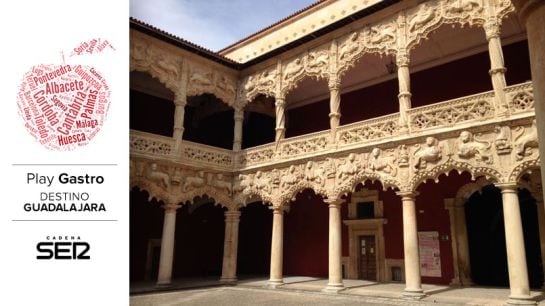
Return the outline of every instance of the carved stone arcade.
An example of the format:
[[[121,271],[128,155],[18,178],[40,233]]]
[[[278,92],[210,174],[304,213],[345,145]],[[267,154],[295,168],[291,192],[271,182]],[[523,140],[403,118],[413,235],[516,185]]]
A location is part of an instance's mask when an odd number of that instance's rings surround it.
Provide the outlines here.
[[[233,71],[180,52],[137,32],[131,40],[131,70],[148,72],[175,93],[177,104],[184,106],[187,96],[212,93],[236,110],[240,122],[244,107],[260,94],[276,99],[276,143],[240,150],[240,135],[236,134],[234,151],[224,150],[177,139],[166,137],[135,131],[131,131],[131,184],[149,192],[150,197],[171,204],[184,204],[199,196],[206,195],[232,212],[252,201],[261,201],[271,206],[275,213],[276,234],[281,235],[282,211],[298,192],[310,187],[330,204],[330,217],[344,194],[354,191],[356,185],[367,180],[380,181],[384,189],[391,188],[403,196],[404,206],[414,209],[414,192],[420,184],[430,179],[438,181],[440,175],[448,175],[450,171],[468,172],[474,180],[481,177],[500,186],[518,183],[529,170],[540,166],[532,87],[530,82],[506,87],[498,32],[502,19],[515,10],[509,0],[431,0],[389,16],[382,20],[342,35],[325,44],[311,48],[250,73]],[[457,24],[483,27],[488,41],[492,67],[491,73],[492,91],[416,108],[410,108],[409,52],[442,24]],[[396,56],[400,86],[398,113],[338,127],[338,96],[341,78],[365,53]],[[305,76],[328,81],[331,94],[331,130],[284,139],[284,118],[285,98]],[[405,263],[405,268],[415,275],[407,275],[407,294],[420,296],[421,290],[414,271]],[[271,264],[271,283],[281,284],[281,261]],[[232,270],[226,278],[235,278]]]

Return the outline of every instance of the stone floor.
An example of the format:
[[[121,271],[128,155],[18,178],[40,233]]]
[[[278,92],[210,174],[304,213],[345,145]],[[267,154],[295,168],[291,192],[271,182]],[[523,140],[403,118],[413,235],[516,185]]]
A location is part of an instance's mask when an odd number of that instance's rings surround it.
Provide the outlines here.
[[[285,284],[275,289],[264,289],[268,279],[264,277],[243,278],[233,286],[225,286],[215,278],[191,279],[180,279],[173,282],[173,286],[166,288],[156,288],[153,283],[131,284],[131,304],[136,306],[145,305],[263,305],[348,305],[356,304],[373,305],[420,305],[441,304],[464,305],[503,305],[509,296],[509,288],[465,287],[454,287],[424,284],[423,288],[427,296],[419,301],[407,301],[400,297],[405,285],[401,283],[382,283],[360,280],[344,280],[345,289],[337,294],[328,294],[320,292],[327,283],[327,279],[308,277],[293,276],[284,278]],[[532,296],[541,305],[545,305],[545,292],[537,291],[532,291]]]

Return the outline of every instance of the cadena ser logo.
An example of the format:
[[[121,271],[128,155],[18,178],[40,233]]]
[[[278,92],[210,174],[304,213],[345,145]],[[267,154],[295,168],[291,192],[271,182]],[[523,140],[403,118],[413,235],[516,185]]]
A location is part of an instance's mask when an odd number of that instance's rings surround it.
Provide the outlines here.
[[[38,254],[35,259],[42,260],[91,260],[90,252],[91,248],[89,243],[81,240],[80,236],[75,235],[69,236],[53,235],[51,236],[46,236],[45,241],[41,241],[37,243],[36,247]]]

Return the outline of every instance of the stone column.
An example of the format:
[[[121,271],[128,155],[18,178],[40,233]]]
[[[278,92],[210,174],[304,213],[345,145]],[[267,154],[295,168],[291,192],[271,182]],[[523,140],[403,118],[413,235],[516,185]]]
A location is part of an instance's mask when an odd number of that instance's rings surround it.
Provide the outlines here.
[[[342,201],[340,200],[328,201],[329,211],[329,250],[328,254],[329,258],[329,280],[327,285],[323,291],[336,293],[344,288],[342,276],[342,243],[341,220],[341,209]]]
[[[396,56],[396,61],[398,77],[399,89],[398,99],[399,103],[399,111],[400,115],[399,124],[401,133],[408,133],[409,129],[409,120],[407,112],[411,107],[411,100],[410,83],[409,60],[409,55],[407,51],[398,51],[398,53]]]
[[[537,210],[537,214],[539,230],[540,244],[541,255],[543,272],[545,276],[545,210],[543,198],[540,189],[538,194],[532,193],[536,200]],[[542,287],[545,289],[545,282]]]
[[[520,209],[516,183],[503,183],[495,185],[501,189],[502,195],[506,245],[508,265],[510,289],[510,295],[507,304],[525,304],[534,305],[535,303],[531,298],[530,294],[525,249]]]
[[[449,212],[451,227],[451,238],[453,249],[453,251],[455,277],[451,283],[455,285],[468,286],[472,285],[469,251],[467,231],[464,204],[455,202],[454,199],[447,199],[451,200],[445,205]]]
[[[242,141],[243,125],[244,112],[243,109],[239,108],[235,108],[234,111],[234,132],[233,147],[233,151],[237,152],[241,150]]]
[[[284,139],[285,135],[285,102],[284,98],[276,98],[275,104],[275,108],[276,118],[275,140],[277,143],[282,139]]]
[[[340,105],[341,100],[340,91],[340,79],[336,76],[332,76],[329,80],[328,85],[330,92],[330,111],[329,115],[330,121],[330,144],[336,143],[336,131],[340,124],[340,116],[341,118]]]
[[[268,284],[269,288],[275,288],[278,286],[283,284],[283,215],[284,211],[282,206],[272,206],[273,214],[273,227],[272,231],[271,252],[270,274],[270,278]]]
[[[225,227],[224,250],[223,256],[222,275],[220,281],[225,282],[236,282],[237,280],[236,274],[237,264],[238,240],[239,225],[240,215],[240,211],[225,211]]]
[[[161,244],[159,267],[157,286],[169,286],[171,283],[175,238],[176,212],[180,206],[176,204],[170,203],[163,206],[165,211],[163,229]]]
[[[539,144],[545,143],[545,26],[545,1],[539,0],[512,0],[515,6],[522,23],[526,28],[528,40],[533,87],[533,91],[535,104],[536,121],[538,134]],[[539,150],[540,156],[545,156],[545,145],[540,145]],[[541,169],[545,169],[545,158],[541,158],[540,163]],[[545,171],[541,171],[541,181],[545,182]],[[542,193],[545,195],[545,191],[542,188]],[[545,189],[545,183],[541,187]]]
[[[405,297],[418,299],[424,297],[425,295],[422,289],[421,283],[419,253],[418,236],[415,203],[416,192],[408,191],[396,193],[402,198],[403,212],[403,227],[405,273],[406,287],[403,294]]]
[[[495,95],[495,100],[496,114],[501,116],[507,114],[508,108],[507,100],[505,92],[506,82],[505,77],[506,67],[505,69],[503,54],[500,37],[500,32],[501,22],[497,17],[492,17],[487,20],[484,25],[484,28],[488,45],[489,55],[491,64],[491,68],[489,71]]]
[[[175,142],[175,147],[171,154],[179,155],[181,152],[181,147],[184,129],[184,125],[185,107],[187,102],[185,93],[181,93],[176,95],[174,103],[175,103],[174,124],[173,134],[173,138]]]

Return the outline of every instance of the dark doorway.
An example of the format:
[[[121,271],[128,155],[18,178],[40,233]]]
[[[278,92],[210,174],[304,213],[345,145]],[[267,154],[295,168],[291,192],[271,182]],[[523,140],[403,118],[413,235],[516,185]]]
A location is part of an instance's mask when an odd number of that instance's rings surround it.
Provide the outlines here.
[[[205,198],[195,200],[193,204],[185,205],[178,210],[176,224],[176,238],[174,259],[173,278],[194,277],[216,277],[219,279],[222,269],[225,224],[224,219],[224,213],[225,209]]]
[[[130,193],[130,281],[133,282],[143,281],[151,277],[152,280],[156,280],[157,272],[149,272],[149,268],[158,269],[158,261],[148,266],[147,261],[149,256],[153,256],[149,252],[149,240],[155,240],[160,241],[162,233],[164,214],[164,210],[161,206],[163,202],[158,202],[154,199],[148,202],[149,193],[138,188],[133,188]]]
[[[265,275],[269,275],[272,226],[272,212],[269,207],[260,202],[254,202],[241,209],[241,214],[239,228],[239,235],[237,271],[237,275],[242,277],[246,276]]]
[[[465,208],[472,279],[476,285],[509,287],[509,281],[502,202],[501,191],[494,186],[490,185],[483,188],[481,193],[475,192],[466,203]],[[535,200],[525,191],[520,191],[519,195],[528,269],[530,284],[531,288],[540,288],[543,283],[543,270],[541,266],[540,244]]]

